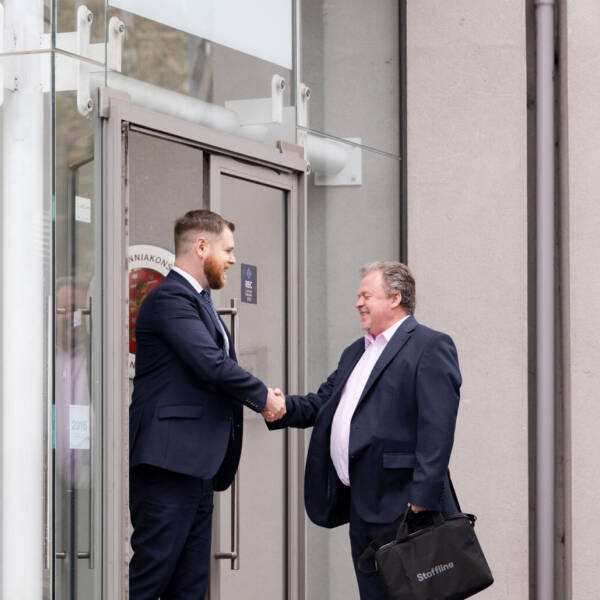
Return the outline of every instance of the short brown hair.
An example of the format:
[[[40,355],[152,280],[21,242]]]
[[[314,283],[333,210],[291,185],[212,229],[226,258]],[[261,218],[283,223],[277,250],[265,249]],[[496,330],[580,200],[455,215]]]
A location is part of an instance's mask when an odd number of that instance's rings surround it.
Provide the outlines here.
[[[361,268],[360,274],[363,278],[371,272],[378,271],[382,272],[383,282],[383,286],[386,294],[389,298],[397,293],[401,295],[401,304],[409,315],[413,315],[415,310],[416,301],[415,280],[410,270],[405,264],[395,261],[380,261],[367,264]]]
[[[236,226],[231,222],[224,219],[221,215],[206,209],[191,210],[176,220],[174,228],[174,243],[176,256],[182,251],[185,244],[192,241],[192,235],[197,236],[202,233],[213,233],[219,235],[226,226],[233,232]]]

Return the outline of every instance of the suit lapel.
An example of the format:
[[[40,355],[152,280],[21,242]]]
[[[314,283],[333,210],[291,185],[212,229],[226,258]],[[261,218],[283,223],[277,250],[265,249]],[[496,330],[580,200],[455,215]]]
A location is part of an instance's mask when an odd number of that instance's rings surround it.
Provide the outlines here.
[[[220,316],[217,316],[223,326],[223,331],[221,329],[216,321],[212,310],[202,299],[200,295],[187,280],[174,270],[171,270],[167,275],[166,279],[177,285],[181,286],[193,297],[200,312],[204,312],[208,317],[210,322],[213,323],[217,340],[220,340],[222,346],[224,346],[223,332],[225,330],[229,342],[230,356],[236,357],[233,348],[232,339]]]
[[[397,355],[409,339],[417,323],[413,316],[409,316],[406,320],[399,328],[392,337],[387,344],[381,355],[378,359],[373,368],[362,392],[357,407],[361,404],[363,400],[377,379],[385,369],[393,358]]]

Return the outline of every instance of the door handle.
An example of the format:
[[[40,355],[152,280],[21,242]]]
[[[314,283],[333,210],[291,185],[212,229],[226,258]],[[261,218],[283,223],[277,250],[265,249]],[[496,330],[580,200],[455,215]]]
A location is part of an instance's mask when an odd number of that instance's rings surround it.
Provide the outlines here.
[[[95,470],[94,469],[94,461],[95,457],[94,450],[95,445],[93,436],[94,428],[92,427],[93,403],[93,394],[94,386],[90,385],[89,408],[89,421],[88,421],[90,440],[89,469],[89,480],[88,484],[89,500],[89,534],[88,539],[89,547],[87,551],[78,551],[76,555],[78,559],[88,559],[89,563],[89,569],[94,569],[94,544],[95,540],[94,521],[94,490],[93,486]],[[78,326],[82,326],[81,317],[88,317],[89,321],[89,349],[88,354],[90,362],[88,366],[90,374],[92,370],[93,348],[93,333],[92,304],[93,300],[90,295],[88,307],[80,308],[76,310],[64,308],[56,308],[56,314],[67,315],[77,313],[80,322]],[[67,553],[63,552],[56,552],[56,557],[62,559],[66,558]]]
[[[93,420],[94,394],[95,385],[91,381],[93,373],[93,345],[94,341],[93,332],[92,303],[93,299],[90,294],[89,303],[89,307],[85,312],[89,317],[89,351],[90,363],[89,367],[90,379],[89,383],[90,387],[89,426],[90,444],[89,467],[89,533],[88,537],[89,547],[89,551],[78,553],[78,558],[87,558],[89,561],[89,569],[94,569],[94,545],[95,541],[94,520],[94,512],[95,508],[94,497],[94,479],[95,471],[94,467],[95,453],[94,451],[95,445],[94,435],[95,429]]]
[[[53,504],[54,486],[53,442],[54,430],[54,405],[53,390],[54,374],[48,373],[47,380],[46,425],[46,450],[44,456],[44,470],[45,484],[43,492],[45,513],[44,542],[44,568],[49,571],[52,566],[52,556],[54,548],[53,535],[53,516],[54,508]],[[46,317],[49,324],[54,323],[54,305],[52,296],[47,296]],[[49,362],[53,364],[54,349],[53,344],[53,336],[49,334],[47,350]]]
[[[239,468],[238,468],[231,486],[231,552],[219,552],[215,554],[215,559],[224,559],[231,560],[231,570],[240,570],[240,565],[239,530],[240,526],[239,511]],[[238,353],[238,335],[239,319],[238,300],[233,297],[230,302],[230,308],[217,309],[218,315],[227,315],[231,316],[231,327],[230,332],[235,352]]]

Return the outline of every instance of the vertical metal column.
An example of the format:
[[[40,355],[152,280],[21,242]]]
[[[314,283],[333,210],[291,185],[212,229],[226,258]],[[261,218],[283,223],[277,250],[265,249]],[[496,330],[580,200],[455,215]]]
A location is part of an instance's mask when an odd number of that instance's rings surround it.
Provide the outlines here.
[[[555,343],[554,306],[555,291],[554,270],[554,226],[555,173],[554,156],[555,152],[554,115],[554,66],[555,54],[554,31],[554,0],[536,0],[537,50],[537,167],[536,171],[537,189],[537,392],[536,416],[537,438],[536,504],[537,530],[536,548],[537,570],[537,597],[541,600],[552,600],[554,596],[554,546],[555,512],[554,492],[555,484],[554,460],[555,452],[555,384],[554,347]]]
[[[44,337],[45,302],[44,293],[45,222],[44,199],[44,129],[41,61],[47,58],[26,54],[13,56],[16,76],[13,91],[6,91],[3,109],[2,234],[2,447],[1,455],[2,499],[0,504],[2,513],[2,574],[0,597],[39,600],[43,594],[44,510],[43,470],[45,417],[44,392],[44,349],[47,343]],[[44,0],[4,0],[6,28],[17,50],[39,48],[44,22]]]

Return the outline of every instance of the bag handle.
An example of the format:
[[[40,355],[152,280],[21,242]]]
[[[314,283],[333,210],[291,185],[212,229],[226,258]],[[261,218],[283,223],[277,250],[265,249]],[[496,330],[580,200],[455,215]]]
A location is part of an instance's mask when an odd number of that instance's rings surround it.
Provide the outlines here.
[[[408,529],[408,525],[406,521],[406,515],[412,511],[410,506],[404,516],[405,517],[398,528],[395,540],[397,543],[402,541],[409,536]],[[428,510],[427,513],[431,516],[434,526],[442,525],[445,521],[443,514],[439,511]],[[414,514],[420,514],[419,512]]]
[[[411,511],[409,506],[404,513],[390,525],[391,526],[370,543],[360,556],[357,565],[359,570],[365,577],[369,577],[373,575],[377,572],[377,566],[374,560],[375,552],[383,545],[393,540],[396,533],[405,523]],[[375,568],[370,568],[370,565],[375,565]]]

